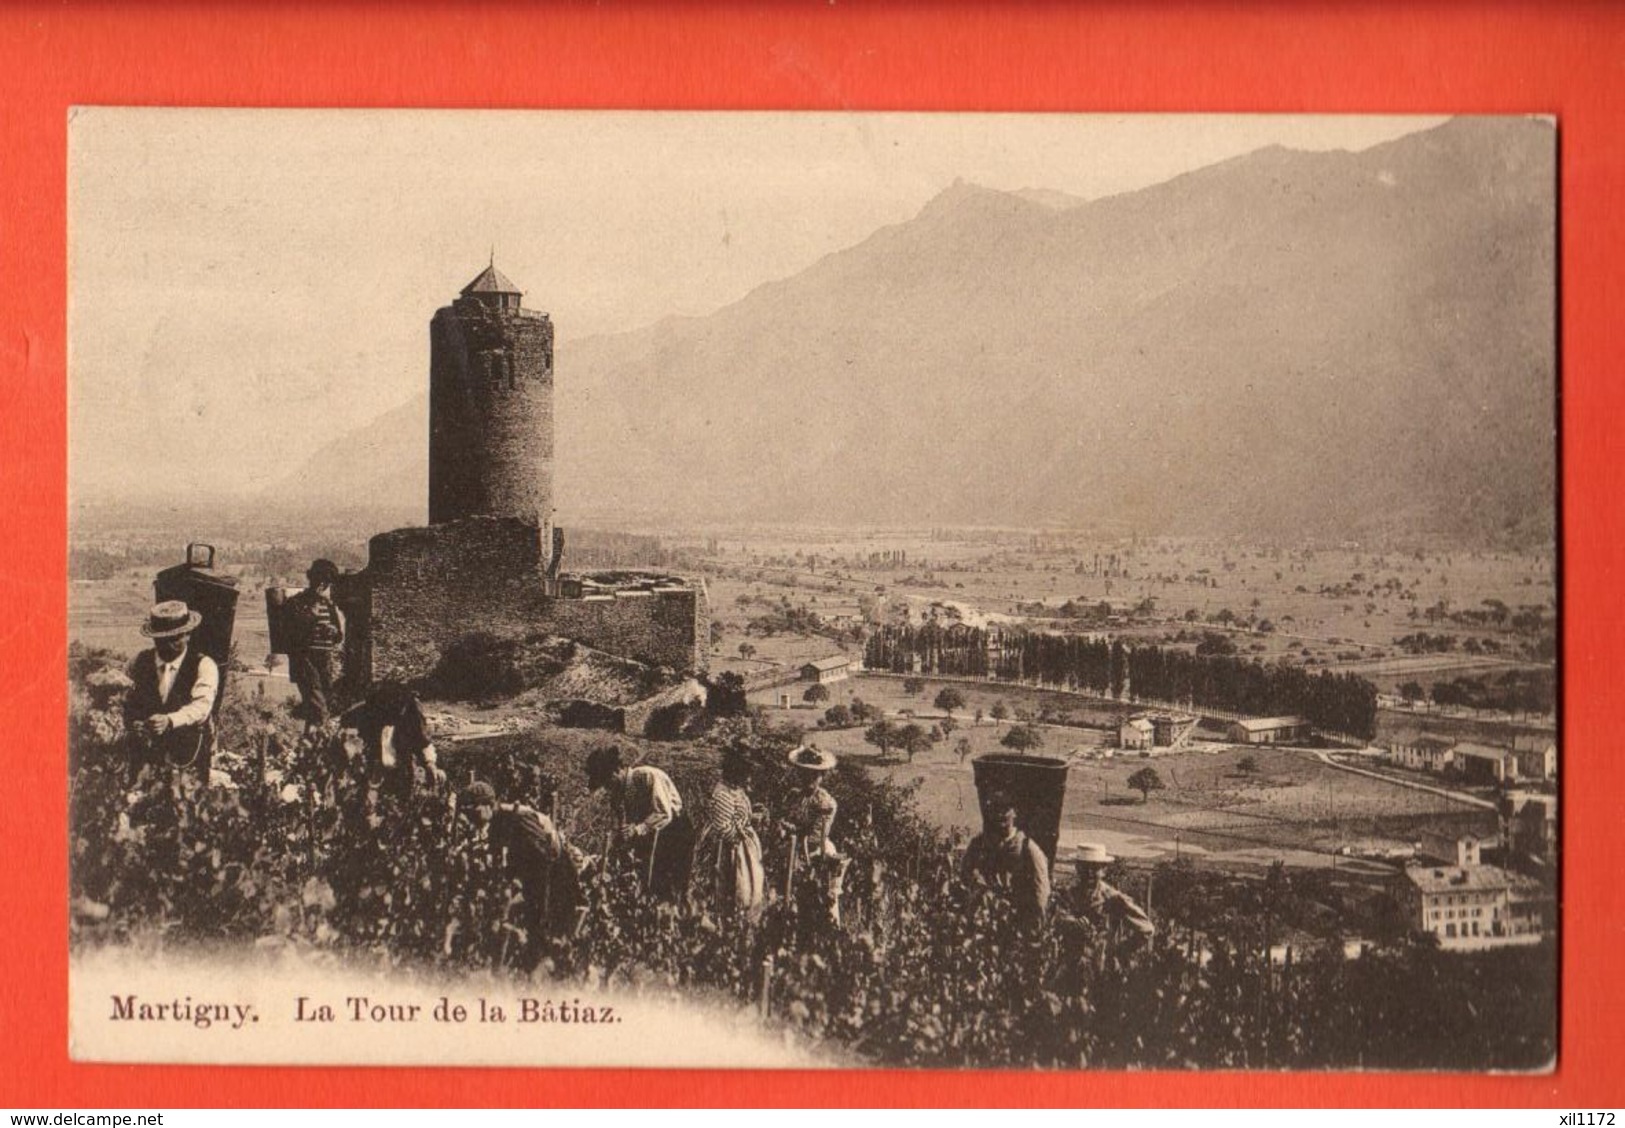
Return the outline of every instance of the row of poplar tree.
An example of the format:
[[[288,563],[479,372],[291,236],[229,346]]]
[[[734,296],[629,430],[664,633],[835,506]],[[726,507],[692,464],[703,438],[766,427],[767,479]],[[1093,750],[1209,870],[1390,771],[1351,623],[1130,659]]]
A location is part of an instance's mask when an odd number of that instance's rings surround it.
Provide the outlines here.
[[[1123,700],[1169,702],[1251,716],[1300,715],[1319,728],[1368,740],[1375,736],[1377,693],[1375,685],[1357,676],[1232,656],[1198,655],[1184,649],[1087,636],[997,628],[927,625],[896,624],[879,627],[869,638],[864,659],[867,668],[897,673],[980,678],[1032,683]]]

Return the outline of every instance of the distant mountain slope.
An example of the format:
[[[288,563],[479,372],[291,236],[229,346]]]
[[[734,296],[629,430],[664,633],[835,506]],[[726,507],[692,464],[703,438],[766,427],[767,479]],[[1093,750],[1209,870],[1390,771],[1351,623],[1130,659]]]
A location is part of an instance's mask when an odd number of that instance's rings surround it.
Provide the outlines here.
[[[1150,531],[1345,536],[1426,531],[1470,539],[1551,536],[1554,518],[1554,130],[1528,120],[1463,119],[1356,154],[1266,149],[1132,193],[1066,207],[957,183],[916,216],[707,317],[671,320],[635,333],[562,343],[558,355],[558,490],[565,521],[591,514],[847,522],[1096,524]],[[343,482],[422,497],[425,408],[418,402],[326,450],[301,472],[299,488],[317,491]]]
[[[266,493],[286,505],[344,505],[369,504],[381,508],[419,514],[418,521],[426,520],[428,469],[428,402],[426,389],[421,396],[382,415],[373,422],[324,445],[287,478]],[[425,355],[425,384],[427,380],[427,359]]]

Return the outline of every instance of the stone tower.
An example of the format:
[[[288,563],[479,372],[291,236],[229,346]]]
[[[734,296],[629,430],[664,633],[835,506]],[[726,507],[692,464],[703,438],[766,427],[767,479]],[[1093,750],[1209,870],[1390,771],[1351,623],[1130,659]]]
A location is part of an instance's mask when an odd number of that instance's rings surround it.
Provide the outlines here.
[[[429,519],[431,526],[477,516],[517,518],[543,531],[542,544],[546,546],[552,521],[553,423],[553,328],[548,314],[522,308],[520,291],[493,263],[465,287],[452,305],[439,309],[431,320]]]

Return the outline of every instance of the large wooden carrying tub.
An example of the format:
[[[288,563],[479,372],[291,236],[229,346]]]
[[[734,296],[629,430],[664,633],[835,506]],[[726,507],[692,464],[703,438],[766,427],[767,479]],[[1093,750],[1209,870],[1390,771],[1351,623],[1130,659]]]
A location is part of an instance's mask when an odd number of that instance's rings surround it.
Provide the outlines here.
[[[1063,760],[1047,757],[1006,754],[990,754],[975,758],[972,762],[975,783],[985,822],[991,795],[1003,792],[1013,800],[1019,815],[1021,828],[1041,847],[1053,871],[1058,841],[1069,765]]]

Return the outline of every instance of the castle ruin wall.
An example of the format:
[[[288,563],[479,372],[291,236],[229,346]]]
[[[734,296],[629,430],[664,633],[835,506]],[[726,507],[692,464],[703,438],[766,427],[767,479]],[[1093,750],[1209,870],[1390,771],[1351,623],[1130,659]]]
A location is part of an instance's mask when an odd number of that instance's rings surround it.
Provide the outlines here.
[[[373,537],[369,545],[369,564],[365,572],[369,603],[370,653],[367,659],[372,680],[414,680],[432,671],[452,644],[475,633],[513,639],[536,631],[545,592],[540,529],[516,518],[472,518],[425,528],[400,529]]]

